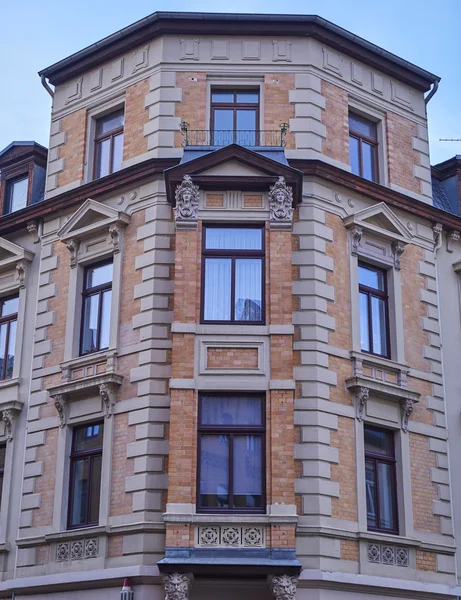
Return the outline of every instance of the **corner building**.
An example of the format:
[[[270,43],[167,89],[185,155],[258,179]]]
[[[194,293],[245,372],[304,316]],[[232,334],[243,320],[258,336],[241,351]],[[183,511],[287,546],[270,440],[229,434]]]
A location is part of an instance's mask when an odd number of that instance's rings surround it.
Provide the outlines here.
[[[448,457],[435,250],[443,227],[460,228],[461,219],[433,206],[425,105],[438,87],[439,78],[316,16],[157,13],[40,72],[43,84],[53,96],[49,153],[34,142],[14,142],[0,153],[0,409],[3,419],[0,441],[0,473],[3,481],[0,520],[0,594],[8,597],[108,600],[119,596],[123,578],[130,578],[135,600],[293,599],[449,598],[458,596]]]

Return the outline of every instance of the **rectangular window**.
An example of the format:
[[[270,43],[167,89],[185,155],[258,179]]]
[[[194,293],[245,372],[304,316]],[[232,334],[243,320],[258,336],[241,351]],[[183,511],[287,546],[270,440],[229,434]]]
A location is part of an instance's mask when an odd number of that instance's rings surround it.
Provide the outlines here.
[[[16,336],[18,314],[19,296],[5,298],[0,298],[0,380],[11,378],[13,373]]]
[[[86,267],[84,275],[83,300],[81,347],[80,355],[82,355],[98,351],[109,348],[110,323],[112,292],[113,265],[112,261]]]
[[[68,529],[99,524],[99,517],[102,458],[103,430],[103,422],[102,423],[88,424],[74,428],[70,461],[69,511],[68,516]]]
[[[389,327],[387,281],[387,276],[386,271],[377,268],[370,265],[359,264],[358,268],[359,284],[361,351],[390,358]]]
[[[371,181],[379,182],[378,169],[378,148],[377,127],[376,123],[352,113],[349,113],[349,137],[350,159],[351,168],[353,173]]]
[[[198,446],[198,491],[197,509],[206,512],[265,512],[264,478],[264,438],[265,434],[264,417],[264,398],[260,395],[241,395],[207,394],[201,396],[199,407]]]
[[[369,530],[398,534],[398,528],[395,461],[394,436],[393,432],[368,426],[364,427],[365,444],[365,464],[367,521]]]
[[[4,214],[8,214],[22,209],[26,207],[28,198],[29,177],[27,175],[15,180],[7,181],[5,199]]]
[[[6,449],[6,444],[2,444],[1,446],[0,444],[0,507],[1,509],[2,495],[4,476],[5,461]]]
[[[259,142],[259,89],[239,89],[235,90],[223,89],[212,89],[211,94],[211,144],[217,146],[224,146],[235,143],[245,146],[258,146]]]
[[[96,121],[95,144],[95,161],[94,178],[97,179],[118,171],[121,167],[123,152],[124,124],[124,113],[123,109],[100,118]]]
[[[203,238],[203,259],[202,268],[203,276],[202,321],[221,323],[264,323],[264,276],[264,231],[262,227],[223,227],[205,226]]]

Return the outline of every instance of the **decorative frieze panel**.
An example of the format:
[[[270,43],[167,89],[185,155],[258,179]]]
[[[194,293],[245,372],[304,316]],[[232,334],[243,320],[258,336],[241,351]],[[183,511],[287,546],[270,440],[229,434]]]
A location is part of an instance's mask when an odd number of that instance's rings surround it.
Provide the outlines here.
[[[368,543],[368,561],[375,564],[390,565],[402,567],[409,567],[409,550],[403,547],[372,543]]]
[[[227,526],[214,525],[212,526],[200,526],[196,528],[196,544],[198,547],[231,548],[265,548],[265,528],[258,526],[241,526],[237,525]]]
[[[62,562],[87,559],[98,557],[99,549],[99,542],[98,538],[89,538],[85,539],[77,540],[58,543],[56,549],[56,562]]]

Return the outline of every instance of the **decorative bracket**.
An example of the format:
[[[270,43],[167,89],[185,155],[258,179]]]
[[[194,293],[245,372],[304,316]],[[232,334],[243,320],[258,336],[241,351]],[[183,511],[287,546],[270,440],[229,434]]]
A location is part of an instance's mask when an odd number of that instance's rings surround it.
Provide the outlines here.
[[[116,401],[116,386],[112,383],[103,383],[99,385],[99,393],[102,400],[104,404],[105,410],[105,414],[106,418],[110,418],[113,413],[113,409],[115,405]]]
[[[114,252],[115,253],[121,252],[120,251],[120,242],[121,226],[116,223],[113,224],[109,226],[109,231]]]
[[[166,573],[162,575],[166,595],[165,600],[188,600],[191,586],[193,582],[193,575],[190,573]]]
[[[403,242],[399,241],[393,241],[391,245],[393,255],[394,259],[394,266],[397,270],[401,270],[400,258],[404,251],[405,246]]]
[[[362,422],[364,417],[365,407],[369,397],[369,388],[365,387],[359,387],[356,392],[356,404],[357,418],[359,422]]]
[[[39,242],[40,240],[38,233],[38,222],[34,220],[32,220],[27,222],[26,226],[28,231],[31,235],[33,239],[34,244]]]
[[[435,249],[437,249],[441,247],[442,241],[442,237],[443,225],[440,223],[435,223],[432,228],[435,235]]]
[[[13,437],[13,425],[19,410],[14,408],[5,408],[1,409],[2,417],[3,422],[4,420],[6,430],[6,434],[8,442],[12,441]]]
[[[176,187],[175,196],[176,205],[174,209],[176,224],[183,223],[188,228],[196,228],[198,220],[199,188],[198,186],[194,184],[190,175],[185,175],[181,183]]]
[[[293,575],[287,575],[283,574],[285,575],[280,575],[269,577],[269,584],[270,590],[275,600],[295,600],[296,590],[298,581],[298,577]]]
[[[275,224],[283,224],[291,226],[293,211],[293,197],[292,188],[286,184],[284,177],[280,176],[275,184],[270,187],[269,196],[269,203],[271,227]]]
[[[16,263],[16,269],[18,276],[19,282],[19,286],[22,290],[25,286],[26,278],[28,267],[28,263],[24,260],[23,260]]]
[[[460,236],[460,232],[456,230],[452,230],[449,234],[447,238],[447,252],[451,253],[454,251],[454,247],[455,243],[459,240]]]
[[[357,225],[354,225],[354,226],[350,228],[351,240],[352,244],[351,248],[351,252],[352,256],[357,256],[358,254],[360,243],[362,236],[363,231],[361,227]]]
[[[80,245],[80,241],[79,240],[75,238],[71,238],[71,239],[66,240],[65,244],[70,253],[70,264],[71,268],[72,268],[76,267],[77,263],[77,256]]]
[[[414,404],[415,404],[414,400],[410,398],[406,398],[402,403],[402,430],[406,433],[408,433],[409,423],[409,419],[414,409]]]
[[[66,409],[65,394],[57,394],[54,398],[54,403],[60,422],[60,427],[63,428],[66,422]]]

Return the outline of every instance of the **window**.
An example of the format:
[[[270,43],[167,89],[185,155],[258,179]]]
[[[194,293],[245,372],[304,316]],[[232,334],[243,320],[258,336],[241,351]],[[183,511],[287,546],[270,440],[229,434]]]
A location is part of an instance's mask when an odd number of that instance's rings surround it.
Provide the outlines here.
[[[390,351],[388,319],[388,309],[387,276],[386,271],[377,268],[370,265],[359,264],[358,268],[359,274],[360,323],[361,351],[390,358]]]
[[[0,380],[11,378],[13,373],[18,313],[19,297],[15,296],[7,298],[0,298]]]
[[[234,143],[244,146],[253,146],[258,145],[259,101],[259,89],[240,89],[236,90],[220,89],[212,89],[211,96],[211,117],[212,145],[223,146]]]
[[[6,192],[4,213],[7,214],[23,209],[27,206],[28,196],[29,179],[27,175],[18,179],[8,181],[6,185]]]
[[[5,462],[6,448],[6,444],[2,444],[1,446],[0,444],[0,507],[1,509],[2,494],[3,486],[4,474]]]
[[[72,449],[70,460],[70,482],[68,528],[76,528],[84,526],[98,525],[99,519],[102,454],[103,432],[103,422],[76,427],[73,432]]]
[[[202,270],[204,277],[202,289],[202,321],[221,323],[264,323],[263,283],[264,263],[264,231],[262,227],[222,227],[206,226],[204,230],[203,243],[203,257]]]
[[[398,524],[396,490],[394,436],[393,432],[372,427],[366,425],[364,429],[365,445],[365,462],[367,521],[369,530],[381,531],[391,533],[398,533]]]
[[[259,395],[249,395],[235,396],[219,394],[201,395],[199,407],[198,446],[199,465],[198,472],[198,510],[214,512],[218,511],[265,512],[264,486],[264,410],[263,397]]]
[[[110,323],[112,292],[113,265],[112,261],[86,267],[84,275],[83,304],[82,324],[81,347],[80,355],[82,355],[98,351],[109,348]]]
[[[377,126],[374,122],[352,113],[349,113],[349,136],[350,162],[353,173],[369,180],[379,182],[378,171],[378,149]]]
[[[123,150],[124,110],[119,110],[115,112],[100,118],[96,121],[95,144],[95,163],[94,178],[97,179],[106,176],[121,169]]]

